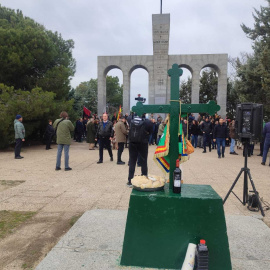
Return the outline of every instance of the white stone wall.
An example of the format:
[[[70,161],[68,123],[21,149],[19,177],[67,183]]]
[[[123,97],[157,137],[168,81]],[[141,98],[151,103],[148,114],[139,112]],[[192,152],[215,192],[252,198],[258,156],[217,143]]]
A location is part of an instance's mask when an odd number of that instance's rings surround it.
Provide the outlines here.
[[[220,115],[226,117],[227,85],[227,72],[228,54],[205,54],[183,55],[168,55],[169,44],[170,14],[158,14],[152,16],[153,30],[153,55],[137,55],[115,56],[98,56],[98,114],[100,115],[106,111],[106,76],[109,71],[114,68],[120,69],[123,73],[123,113],[129,113],[130,109],[130,83],[131,73],[138,68],[143,68],[148,72],[149,78],[149,97],[148,95],[149,104],[164,104],[169,103],[170,97],[170,79],[167,74],[168,69],[175,63],[182,67],[189,69],[192,75],[192,103],[199,103],[199,95],[200,73],[203,68],[208,67],[214,68],[218,74],[218,87],[217,104],[221,106]]]

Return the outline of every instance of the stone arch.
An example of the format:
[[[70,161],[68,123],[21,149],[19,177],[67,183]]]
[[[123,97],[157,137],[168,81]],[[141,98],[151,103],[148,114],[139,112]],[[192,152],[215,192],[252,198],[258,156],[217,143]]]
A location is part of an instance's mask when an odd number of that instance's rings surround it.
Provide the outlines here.
[[[190,100],[187,99],[187,96],[183,97],[181,93],[180,92],[180,97],[182,101],[182,102],[187,103],[191,103],[192,91],[192,87],[193,73],[193,69],[190,65],[184,64],[180,64],[177,66],[183,70],[183,74],[181,78],[180,79],[180,89],[181,89],[183,81],[185,81],[186,84],[188,81],[188,77],[190,77],[191,83],[191,87]],[[188,74],[188,75],[186,74],[187,72]]]
[[[185,64],[181,64],[180,63],[179,68],[185,68],[189,70],[192,76],[193,74],[193,68],[189,65]]]
[[[218,76],[220,75],[221,71],[219,67],[217,65],[213,64],[208,64],[204,65],[201,69],[201,70],[205,68],[211,68],[215,70],[217,72]]]
[[[213,98],[210,97],[206,95],[203,96],[200,89],[199,96],[201,96],[202,95],[203,102],[201,99],[200,102],[205,103],[206,103],[210,100],[215,100],[213,101],[217,102],[218,86],[218,79],[220,72],[220,70],[218,66],[214,64],[205,64],[207,65],[203,65],[200,71],[200,81],[203,75],[203,72],[207,72],[205,73],[211,72],[215,73],[216,78],[217,76],[217,81],[215,85],[216,89],[215,88],[211,90],[215,90],[211,93],[213,94]],[[201,84],[200,85],[201,87]]]
[[[139,64],[132,66],[129,71],[129,75],[131,75],[133,71],[135,71],[137,69],[141,68],[147,71],[149,75],[149,71],[147,67],[143,65]]]
[[[119,66],[115,65],[110,65],[108,66],[104,69],[103,75],[106,77],[109,71],[111,71],[113,69],[118,69],[122,71],[123,74],[123,71]]]
[[[139,64],[135,64],[137,65],[133,65],[130,69],[129,71],[130,83],[130,103],[132,103],[132,85],[131,81],[132,73],[137,70],[140,69],[142,69],[146,71],[147,73],[148,78],[146,79],[148,79],[147,94],[146,96],[144,95],[142,96],[146,97],[147,100],[147,104],[146,102],[147,105],[149,101],[149,95],[150,91],[149,89],[150,81],[150,77],[149,70],[145,65]],[[134,94],[133,97],[135,98]]]
[[[104,71],[104,72],[106,83],[105,89],[106,93],[106,110],[109,114],[113,114],[115,112],[119,110],[118,106],[113,105],[110,103],[108,94],[109,94],[107,87],[108,83],[107,84],[108,78],[109,77],[117,77],[119,86],[122,86],[123,84],[123,80],[124,74],[120,66],[116,65],[109,65]],[[110,92],[110,98],[114,97],[116,96],[116,92]],[[119,99],[119,101],[122,106],[123,102],[123,96],[122,94],[121,101]]]
[[[124,73],[122,69],[119,65],[111,64],[106,65],[103,65],[103,67],[99,68],[98,75],[98,105],[98,113],[101,114],[107,111],[106,104],[107,106],[106,99],[106,77],[109,71],[110,71],[113,69],[120,69],[123,75],[123,81],[124,79]]]
[[[218,105],[222,106],[221,107],[220,111],[218,113],[223,117],[227,116],[226,115],[227,94],[227,58],[226,56],[226,60],[224,56],[224,59],[220,59],[218,62],[218,64],[213,63],[212,61],[207,64],[203,65],[201,70],[204,68],[209,67],[213,69],[217,72],[218,76],[217,96],[216,100]]]

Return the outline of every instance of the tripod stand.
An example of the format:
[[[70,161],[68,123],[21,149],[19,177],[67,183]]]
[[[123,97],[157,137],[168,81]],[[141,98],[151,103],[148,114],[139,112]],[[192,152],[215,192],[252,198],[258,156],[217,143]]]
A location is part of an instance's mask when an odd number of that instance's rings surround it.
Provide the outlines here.
[[[241,142],[244,144],[244,153],[245,159],[244,166],[240,171],[234,182],[229,191],[225,197],[223,201],[223,203],[224,205],[231,192],[235,195],[238,200],[245,206],[248,201],[248,177],[249,179],[251,184],[259,206],[259,208],[262,214],[262,216],[265,216],[259,197],[258,192],[257,192],[251,175],[250,170],[247,166],[248,155],[248,151],[249,139]],[[243,202],[233,191],[233,189],[240,177],[243,172],[244,172],[244,177],[243,196]]]

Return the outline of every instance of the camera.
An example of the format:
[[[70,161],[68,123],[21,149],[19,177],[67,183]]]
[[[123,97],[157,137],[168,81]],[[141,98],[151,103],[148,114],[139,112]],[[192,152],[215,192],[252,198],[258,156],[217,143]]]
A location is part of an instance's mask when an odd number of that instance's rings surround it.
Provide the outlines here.
[[[238,104],[236,108],[236,117],[235,126],[237,138],[242,141],[248,140],[253,141],[258,140],[256,141],[260,141],[262,136],[263,120],[263,106],[262,104],[250,103],[241,103],[243,104]]]
[[[140,102],[145,103],[146,99],[146,98],[141,97],[141,95],[139,94],[137,95],[139,96],[134,99]]]

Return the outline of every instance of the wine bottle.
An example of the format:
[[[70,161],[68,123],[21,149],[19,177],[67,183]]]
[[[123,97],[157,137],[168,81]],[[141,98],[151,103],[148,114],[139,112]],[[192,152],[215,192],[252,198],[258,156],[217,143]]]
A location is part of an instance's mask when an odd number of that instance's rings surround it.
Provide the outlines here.
[[[173,179],[174,183],[173,188],[173,193],[181,193],[181,171],[179,167],[179,159],[177,159],[176,162],[176,167],[173,174]]]
[[[202,239],[200,240],[200,244],[197,245],[195,260],[195,269],[198,270],[208,270],[209,268],[209,253],[208,248],[206,245],[206,241]]]

